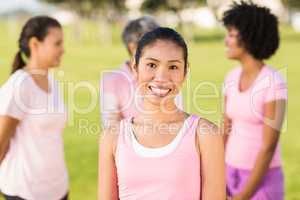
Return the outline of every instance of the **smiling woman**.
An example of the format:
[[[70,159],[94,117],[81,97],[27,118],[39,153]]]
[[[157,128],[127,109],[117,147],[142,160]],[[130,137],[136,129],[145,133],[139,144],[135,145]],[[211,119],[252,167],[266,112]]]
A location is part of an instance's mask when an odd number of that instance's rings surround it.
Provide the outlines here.
[[[223,140],[216,126],[207,120],[195,115],[186,113],[178,108],[175,103],[175,97],[179,92],[185,79],[188,65],[188,51],[186,43],[176,31],[168,28],[158,28],[145,34],[139,41],[135,57],[135,62],[132,69],[138,85],[138,92],[142,99],[142,108],[137,116],[122,120],[119,127],[110,128],[104,132],[100,145],[99,164],[99,199],[125,200],[142,199],[168,199],[179,200],[184,199],[225,200],[225,182]]]
[[[178,94],[184,81],[188,66],[187,62],[188,56],[188,50],[184,40],[180,35],[176,34],[173,35],[173,29],[156,29],[156,32],[150,32],[153,34],[147,34],[148,37],[143,37],[139,42],[135,56],[135,62],[133,71],[138,82],[142,83],[144,84],[139,84],[139,93],[146,97],[143,102],[145,103],[149,100],[160,105],[160,101],[164,98],[164,101],[174,101],[174,97]],[[154,75],[157,77],[153,80]],[[152,48],[154,46],[157,48]],[[160,67],[165,66],[167,67]]]
[[[144,101],[150,100],[153,104],[155,101],[158,105],[164,97],[169,97],[164,100],[174,101],[171,96],[175,97],[179,92],[185,78],[185,74],[187,66],[183,55],[183,51],[181,47],[173,42],[161,40],[157,40],[153,45],[157,48],[151,48],[152,46],[145,47],[144,51],[141,57],[142,58],[136,57],[136,70],[135,75],[138,81],[142,83],[139,88],[139,93],[146,97]],[[169,52],[169,49],[174,49],[174,50]],[[137,54],[139,54],[139,50],[138,48]],[[157,51],[158,48],[161,51]],[[166,67],[160,67],[162,66],[168,66]]]

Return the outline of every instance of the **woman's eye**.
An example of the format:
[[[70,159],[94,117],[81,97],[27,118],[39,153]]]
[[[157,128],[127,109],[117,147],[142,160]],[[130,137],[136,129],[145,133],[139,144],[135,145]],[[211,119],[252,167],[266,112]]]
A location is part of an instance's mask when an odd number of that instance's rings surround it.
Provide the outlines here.
[[[60,41],[58,41],[54,43],[56,44],[54,45],[58,46],[62,45],[62,42]]]
[[[239,36],[237,35],[239,34],[234,33],[230,33],[229,36],[230,37],[234,38]]]
[[[169,69],[174,70],[178,69],[178,67],[174,65],[173,65],[169,67]]]
[[[147,66],[149,66],[151,68],[155,68],[157,66],[153,63],[148,63]]]

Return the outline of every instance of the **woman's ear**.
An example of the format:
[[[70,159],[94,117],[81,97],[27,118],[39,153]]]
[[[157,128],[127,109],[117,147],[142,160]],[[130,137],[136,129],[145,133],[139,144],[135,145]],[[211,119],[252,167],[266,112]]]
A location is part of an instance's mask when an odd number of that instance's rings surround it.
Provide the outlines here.
[[[138,70],[137,66],[136,61],[134,57],[132,57],[130,63],[131,63],[131,67],[130,65],[131,69],[132,73],[133,71],[133,76],[136,81],[137,81],[138,75],[138,73],[137,68]]]
[[[39,42],[37,38],[36,37],[32,37],[29,39],[28,46],[31,52],[33,52],[37,50]]]
[[[184,80],[188,80],[187,79],[190,73],[190,64],[188,61],[187,63],[184,76]]]
[[[130,54],[130,56],[134,56],[136,51],[137,46],[136,43],[132,42],[129,42],[128,46],[128,50]]]

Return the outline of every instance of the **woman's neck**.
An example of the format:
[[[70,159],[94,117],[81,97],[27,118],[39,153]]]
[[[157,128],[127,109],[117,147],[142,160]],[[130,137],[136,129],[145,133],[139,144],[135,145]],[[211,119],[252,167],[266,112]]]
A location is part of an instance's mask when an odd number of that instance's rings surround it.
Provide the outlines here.
[[[25,68],[30,71],[34,71],[38,72],[39,71],[43,72],[48,73],[48,67],[38,61],[38,59],[36,59],[33,57],[32,59],[31,57],[28,61],[28,63],[27,63]]]
[[[24,68],[25,72],[26,70],[36,82],[39,86],[41,84],[45,85],[48,81],[48,68],[40,65],[38,63],[36,60],[30,59],[27,64]],[[48,88],[47,86],[46,88]]]
[[[174,102],[171,102],[171,101],[163,105],[157,105],[150,102],[146,100],[144,100],[143,113],[141,113],[141,117],[145,120],[149,120],[153,122],[161,123],[165,123],[177,121],[178,119],[183,117],[185,113],[179,109],[177,107]]]
[[[245,55],[240,61],[242,66],[242,68],[244,75],[250,76],[255,75],[258,73],[265,64],[264,63],[262,60],[258,60],[249,55]]]

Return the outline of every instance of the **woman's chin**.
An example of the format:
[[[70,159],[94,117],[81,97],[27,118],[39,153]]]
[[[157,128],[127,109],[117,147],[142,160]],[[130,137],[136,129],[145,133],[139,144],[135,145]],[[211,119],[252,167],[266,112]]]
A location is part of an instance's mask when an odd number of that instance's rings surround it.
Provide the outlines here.
[[[145,97],[145,99],[146,101],[154,106],[161,107],[161,108],[166,107],[167,107],[167,106],[170,102],[171,97],[168,96],[164,97],[157,96],[153,95]]]
[[[154,105],[158,105],[159,106],[163,100],[163,98],[152,95],[151,96],[147,96],[145,100],[146,100],[150,103]]]
[[[240,56],[236,54],[231,53],[227,52],[229,53],[226,53],[226,57],[229,59],[234,60],[239,60],[239,58]]]
[[[226,53],[226,57],[229,59],[234,59],[234,56],[232,54],[228,53]]]
[[[60,62],[56,63],[55,63],[50,66],[50,68],[54,69],[52,68],[58,68],[60,66]]]

